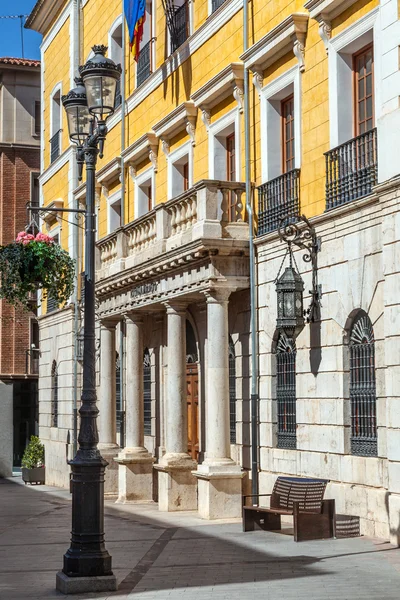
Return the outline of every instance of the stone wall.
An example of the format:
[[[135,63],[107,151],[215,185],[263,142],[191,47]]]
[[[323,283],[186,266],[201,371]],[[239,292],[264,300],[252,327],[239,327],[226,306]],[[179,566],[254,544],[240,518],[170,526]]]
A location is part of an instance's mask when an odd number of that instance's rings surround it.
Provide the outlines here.
[[[362,533],[386,538],[391,534],[392,540],[398,541],[398,519],[400,467],[398,403],[397,388],[394,383],[400,361],[398,357],[399,289],[398,267],[395,254],[400,238],[396,228],[400,218],[396,208],[399,185],[398,181],[386,188],[381,186],[374,195],[332,211],[314,220],[322,244],[318,259],[318,276],[322,289],[321,322],[306,326],[296,340],[296,382],[297,450],[277,449],[276,444],[277,417],[276,407],[274,337],[276,333],[276,294],[274,281],[283,259],[286,248],[275,233],[258,240],[258,285],[260,356],[260,493],[269,492],[277,474],[321,477],[330,479],[328,497],[335,497],[337,512],[360,516]],[[363,457],[350,455],[350,422],[348,334],[356,309],[363,309],[369,316],[374,328],[378,435],[378,457]],[[304,307],[308,307],[311,284],[311,272],[300,251],[295,253],[295,259],[305,284]]]

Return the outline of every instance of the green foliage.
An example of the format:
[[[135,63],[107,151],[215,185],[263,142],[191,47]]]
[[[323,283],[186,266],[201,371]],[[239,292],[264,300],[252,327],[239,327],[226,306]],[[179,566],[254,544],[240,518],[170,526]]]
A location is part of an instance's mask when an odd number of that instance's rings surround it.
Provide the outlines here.
[[[26,468],[31,469],[38,467],[44,466],[44,445],[40,441],[39,437],[35,436],[31,436],[30,442],[25,449],[22,459],[22,467]]]
[[[27,309],[31,309],[30,295],[40,289],[44,289],[44,297],[51,297],[59,304],[66,302],[72,294],[74,285],[74,262],[66,251],[57,243],[49,243],[33,240],[28,243],[14,242],[5,246],[0,246],[0,297],[5,299],[14,306],[22,306]]]

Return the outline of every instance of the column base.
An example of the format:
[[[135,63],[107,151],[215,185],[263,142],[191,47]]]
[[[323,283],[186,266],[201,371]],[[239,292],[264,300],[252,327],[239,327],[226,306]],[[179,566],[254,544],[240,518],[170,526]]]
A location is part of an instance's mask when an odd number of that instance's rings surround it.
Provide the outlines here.
[[[114,459],[118,466],[118,488],[119,494],[117,503],[144,503],[153,501],[153,465],[155,458],[144,448],[126,448]]]
[[[107,496],[114,496],[118,495],[118,465],[114,460],[117,456],[120,449],[118,445],[112,444],[101,444],[101,442],[98,446],[102,457],[108,462],[105,472],[104,495]]]
[[[61,571],[56,574],[56,589],[65,595],[72,594],[79,594],[89,592],[98,592],[115,591],[118,589],[117,580],[115,575],[103,576],[75,577],[70,577]]]
[[[159,510],[165,512],[197,510],[197,491],[196,480],[192,472],[196,465],[189,455],[184,453],[168,453],[163,456],[159,464],[153,466],[158,472],[158,498]]]
[[[234,464],[208,465],[203,463],[194,474],[198,481],[198,496],[199,514],[202,518],[210,520],[216,519],[239,518],[242,516],[242,480],[245,474],[241,471],[239,466]]]

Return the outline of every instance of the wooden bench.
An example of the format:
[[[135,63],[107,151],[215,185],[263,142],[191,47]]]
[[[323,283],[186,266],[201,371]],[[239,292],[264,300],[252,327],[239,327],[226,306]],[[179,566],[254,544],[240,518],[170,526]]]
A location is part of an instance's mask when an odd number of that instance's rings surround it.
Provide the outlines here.
[[[281,529],[281,515],[293,516],[294,522],[294,538],[296,542],[300,541],[329,538],[333,538],[334,532],[335,500],[323,500],[326,487],[329,480],[289,477],[277,477],[272,494],[257,495],[257,505],[246,506],[246,498],[256,498],[252,495],[243,497],[243,532],[254,531],[255,527],[268,531]],[[259,506],[259,497],[270,496],[270,507]]]

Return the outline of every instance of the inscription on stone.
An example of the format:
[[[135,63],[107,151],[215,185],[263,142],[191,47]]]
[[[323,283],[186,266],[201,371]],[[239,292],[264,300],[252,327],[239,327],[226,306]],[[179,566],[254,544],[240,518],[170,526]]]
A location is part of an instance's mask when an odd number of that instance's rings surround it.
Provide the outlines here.
[[[153,282],[149,283],[145,283],[137,286],[131,290],[131,298],[135,298],[153,293],[157,292],[158,288],[158,282]]]

